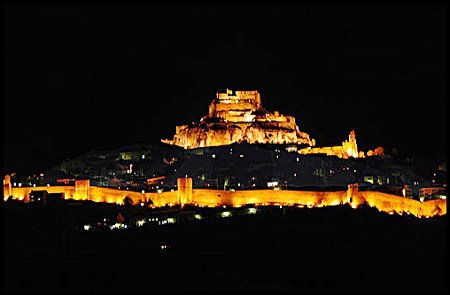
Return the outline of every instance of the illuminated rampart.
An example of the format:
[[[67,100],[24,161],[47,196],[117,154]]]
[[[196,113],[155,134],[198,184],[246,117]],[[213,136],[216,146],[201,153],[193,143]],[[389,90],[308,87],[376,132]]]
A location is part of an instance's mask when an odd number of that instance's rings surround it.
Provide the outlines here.
[[[349,134],[349,139],[342,142],[342,144],[338,146],[318,147],[309,147],[298,150],[298,154],[299,153],[303,155],[312,154],[321,154],[329,156],[335,156],[346,159],[351,157],[356,158],[363,158],[367,156],[380,156],[384,155],[384,150],[382,147],[378,147],[374,150],[369,150],[366,154],[362,151],[358,151],[355,132],[353,129]]]
[[[395,196],[381,192],[369,191],[364,191],[357,194],[355,203],[361,204],[366,202],[369,206],[374,207],[381,211],[393,214],[411,214],[415,216],[428,218],[429,217],[445,215],[446,213],[446,200],[436,199],[438,200],[430,200],[423,202],[403,197]]]
[[[160,207],[169,205],[186,204],[209,207],[227,206],[238,207],[248,204],[263,205],[301,206],[314,207],[333,206],[341,204],[349,204],[354,208],[366,204],[376,208],[380,211],[392,214],[410,214],[420,218],[446,215],[446,200],[431,200],[423,202],[395,195],[372,191],[359,191],[356,184],[349,185],[347,190],[337,191],[299,191],[264,189],[266,190],[245,190],[231,191],[207,189],[192,189],[192,182],[188,182],[190,178],[182,178],[179,182],[181,189],[177,191],[172,191],[157,193],[141,193],[132,191],[101,187],[89,186],[89,181],[76,182],[75,186],[10,187],[12,198],[28,202],[30,193],[34,191],[46,191],[50,193],[64,193],[66,199],[88,200],[100,202],[123,204],[125,198],[129,197],[134,205],[152,200],[153,207]],[[4,181],[4,192],[10,189]],[[3,196],[5,200],[9,196]]]

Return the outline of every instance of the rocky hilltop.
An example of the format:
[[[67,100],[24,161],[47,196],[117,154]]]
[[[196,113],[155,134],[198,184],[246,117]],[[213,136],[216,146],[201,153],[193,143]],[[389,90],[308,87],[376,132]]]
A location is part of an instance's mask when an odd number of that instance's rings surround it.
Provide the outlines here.
[[[209,107],[209,113],[205,116],[197,123],[189,125],[176,126],[176,133],[172,139],[166,139],[160,140],[164,143],[180,146],[186,149],[214,146],[227,145],[234,143],[246,142],[250,143],[283,144],[302,144],[311,146],[315,146],[315,140],[310,138],[308,134],[299,130],[294,117],[280,114],[276,111],[272,113],[264,109],[261,104],[260,94],[256,91],[233,91],[227,89],[225,93],[217,92],[216,97],[211,103]]]

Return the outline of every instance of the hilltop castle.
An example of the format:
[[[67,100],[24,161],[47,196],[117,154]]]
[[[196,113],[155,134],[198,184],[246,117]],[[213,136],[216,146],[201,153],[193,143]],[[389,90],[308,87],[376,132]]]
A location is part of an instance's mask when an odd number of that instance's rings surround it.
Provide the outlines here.
[[[276,111],[272,113],[262,107],[259,91],[233,91],[226,88],[226,92],[218,92],[209,107],[209,113],[198,122],[191,125],[176,126],[176,132],[172,139],[161,139],[163,143],[180,146],[186,149],[225,145],[243,142],[269,144],[287,144],[295,146],[293,150],[301,154],[324,154],[337,156],[341,158],[357,157],[365,157],[365,152],[358,151],[354,129],[350,132],[348,141],[344,141],[341,146],[321,147],[312,148],[316,145],[315,140],[310,138],[309,134],[300,131],[294,117],[281,114]],[[368,156],[383,155],[383,149],[380,147],[372,151],[367,152]],[[297,145],[307,145],[308,147],[297,150]]]
[[[260,95],[257,91],[232,91],[228,89],[223,93],[217,92],[216,97],[211,103],[209,107],[209,114],[201,118],[200,122],[190,126],[186,125],[176,126],[176,133],[172,139],[161,140],[162,142],[183,147],[187,149],[212,146],[227,145],[234,143],[239,143],[245,141],[249,143],[288,144],[305,144],[311,146],[315,146],[315,140],[310,138],[308,134],[299,130],[294,117],[281,115],[276,110],[273,114],[262,107]]]

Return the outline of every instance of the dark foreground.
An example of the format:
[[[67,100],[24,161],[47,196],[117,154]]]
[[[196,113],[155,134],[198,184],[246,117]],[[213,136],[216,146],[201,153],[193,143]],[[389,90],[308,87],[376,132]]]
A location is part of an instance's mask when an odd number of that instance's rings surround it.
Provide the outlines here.
[[[423,291],[446,290],[446,217],[422,220],[407,216],[390,216],[369,208],[355,209],[344,207],[290,209],[283,213],[275,208],[260,214],[188,222],[150,228],[88,233],[74,230],[72,222],[78,216],[94,214],[83,209],[39,210],[7,203],[4,207],[4,252],[3,277],[5,290],[132,290],[295,290],[388,290]],[[161,250],[162,245],[169,246]]]

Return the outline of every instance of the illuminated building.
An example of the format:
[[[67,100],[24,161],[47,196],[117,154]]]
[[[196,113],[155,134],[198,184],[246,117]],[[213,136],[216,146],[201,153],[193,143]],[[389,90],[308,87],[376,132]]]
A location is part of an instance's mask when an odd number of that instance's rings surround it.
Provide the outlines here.
[[[272,113],[262,107],[259,91],[234,91],[227,89],[224,93],[218,92],[209,107],[209,114],[200,119],[200,122],[189,125],[176,126],[176,132],[172,139],[161,139],[163,143],[179,146],[188,149],[226,145],[236,143],[247,142],[251,144],[289,144],[288,151],[297,151],[297,149],[296,145],[308,145],[308,147],[298,150],[299,154],[322,154],[344,158],[352,157],[356,158],[365,156],[364,152],[358,151],[354,129],[350,132],[348,141],[343,141],[341,146],[321,147],[312,148],[316,145],[315,140],[310,138],[309,134],[300,131],[294,117],[283,115],[276,111]],[[383,148],[379,147],[373,151],[368,151],[366,156],[376,156],[383,155]]]
[[[311,146],[315,146],[315,140],[310,138],[308,134],[299,130],[294,117],[280,114],[276,111],[272,113],[266,110],[262,107],[260,95],[258,91],[232,91],[227,89],[225,93],[217,92],[216,97],[211,103],[209,107],[209,114],[200,119],[200,123],[194,123],[190,126],[184,125],[176,127],[176,133],[172,139],[163,139],[162,142],[173,145],[181,146],[186,149],[214,146],[226,145],[243,142],[254,143],[283,144],[305,144]]]

